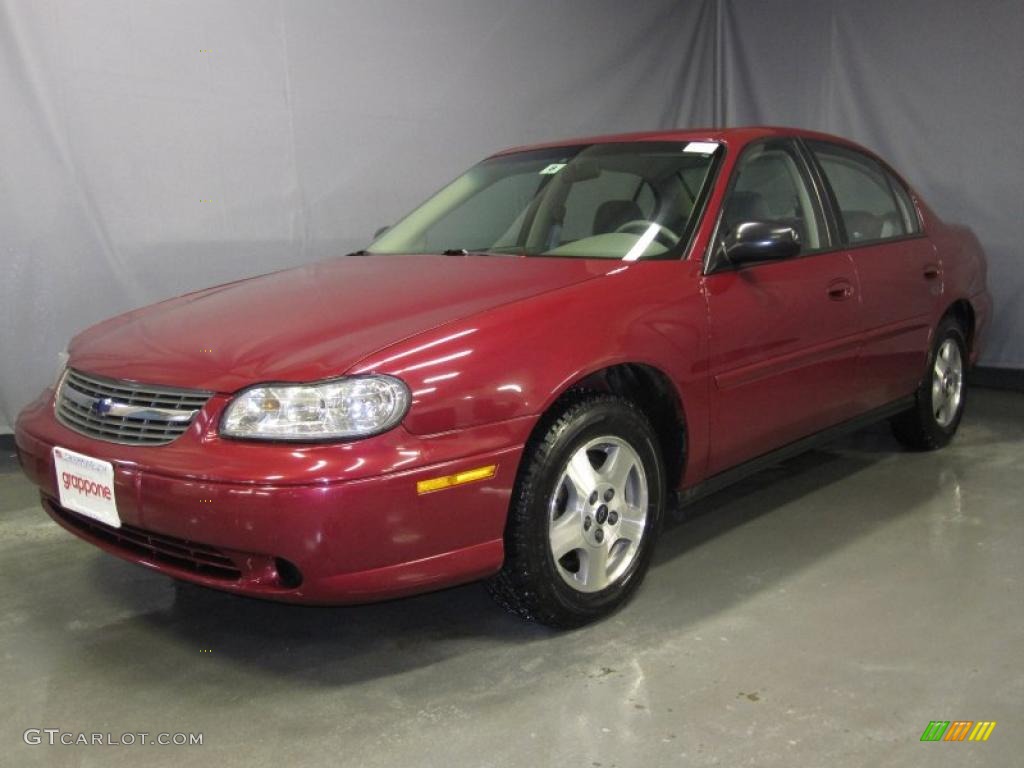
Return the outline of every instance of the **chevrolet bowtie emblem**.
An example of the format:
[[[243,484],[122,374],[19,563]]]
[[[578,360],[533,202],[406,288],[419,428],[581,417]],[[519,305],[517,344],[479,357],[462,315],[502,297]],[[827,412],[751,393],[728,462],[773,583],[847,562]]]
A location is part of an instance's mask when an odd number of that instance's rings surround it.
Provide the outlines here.
[[[93,413],[100,416],[105,415],[110,411],[114,401],[112,398],[96,399],[92,404],[91,409]]]

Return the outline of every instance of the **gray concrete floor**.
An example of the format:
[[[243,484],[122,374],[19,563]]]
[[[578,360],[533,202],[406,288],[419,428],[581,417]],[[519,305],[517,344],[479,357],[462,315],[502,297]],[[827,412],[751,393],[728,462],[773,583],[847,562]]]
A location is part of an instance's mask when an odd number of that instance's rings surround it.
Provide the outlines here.
[[[0,765],[31,765],[466,766],[554,765],[593,768],[682,765],[835,766],[1020,765],[1024,742],[1024,602],[1020,596],[1024,574],[1024,396],[1008,393],[975,391],[960,434],[952,447],[934,454],[906,454],[880,426],[784,464],[702,502],[664,533],[653,570],[635,601],[608,621],[562,635],[505,616],[476,585],[387,604],[333,609],[280,606],[183,586],[101,553],[58,529],[37,506],[34,492],[9,461],[0,468]],[[21,737],[27,728],[58,728],[66,732],[203,732],[204,744],[192,747],[26,746]],[[936,720],[997,720],[988,743],[919,743],[927,723]]]

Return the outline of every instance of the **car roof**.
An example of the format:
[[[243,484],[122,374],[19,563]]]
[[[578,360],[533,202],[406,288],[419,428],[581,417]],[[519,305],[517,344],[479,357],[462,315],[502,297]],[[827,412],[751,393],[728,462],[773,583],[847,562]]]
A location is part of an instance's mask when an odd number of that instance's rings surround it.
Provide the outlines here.
[[[767,137],[798,137],[823,140],[847,145],[865,151],[871,152],[853,142],[838,136],[804,129],[775,126],[744,126],[739,127],[712,129],[693,129],[624,133],[575,138],[514,147],[497,152],[492,156],[497,156],[530,150],[582,145],[650,141],[672,141],[676,142],[699,141],[715,141],[731,146],[740,147],[754,140]]]

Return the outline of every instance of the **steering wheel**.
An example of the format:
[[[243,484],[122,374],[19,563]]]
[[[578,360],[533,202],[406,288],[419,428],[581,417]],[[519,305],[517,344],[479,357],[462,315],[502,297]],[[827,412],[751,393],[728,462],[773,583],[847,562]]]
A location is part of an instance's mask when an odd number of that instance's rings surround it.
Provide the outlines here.
[[[660,223],[641,219],[635,219],[627,222],[621,225],[614,230],[615,233],[630,233],[643,235],[653,226],[658,228],[653,238],[668,248],[672,248],[678,243],[680,239],[679,235]]]

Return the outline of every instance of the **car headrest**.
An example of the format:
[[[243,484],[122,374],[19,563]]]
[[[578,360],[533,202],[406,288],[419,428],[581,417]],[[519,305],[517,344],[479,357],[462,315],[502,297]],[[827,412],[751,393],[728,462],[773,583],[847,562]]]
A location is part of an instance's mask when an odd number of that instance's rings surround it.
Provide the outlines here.
[[[631,200],[624,199],[618,200],[607,200],[600,204],[596,210],[593,224],[592,233],[596,235],[614,232],[617,228],[630,221],[644,219],[642,211],[637,203]]]

